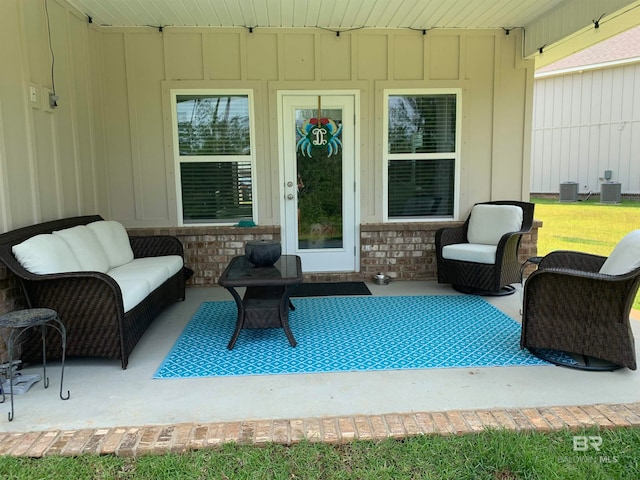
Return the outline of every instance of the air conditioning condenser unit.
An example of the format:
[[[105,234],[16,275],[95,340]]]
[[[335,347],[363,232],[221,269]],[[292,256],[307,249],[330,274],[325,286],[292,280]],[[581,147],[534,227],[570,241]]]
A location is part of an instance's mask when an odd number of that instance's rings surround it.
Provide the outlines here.
[[[601,184],[600,204],[601,203],[613,204],[621,202],[621,183],[617,182],[606,182]]]
[[[559,202],[576,202],[578,199],[578,182],[564,182],[560,184],[560,189]]]

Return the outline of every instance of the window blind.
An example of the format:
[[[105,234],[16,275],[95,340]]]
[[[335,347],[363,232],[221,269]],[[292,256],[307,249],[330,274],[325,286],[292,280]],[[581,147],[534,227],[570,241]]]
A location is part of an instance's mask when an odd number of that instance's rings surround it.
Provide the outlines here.
[[[176,99],[177,105],[179,150],[181,156],[210,155],[251,155],[249,113],[249,101],[247,95],[178,95]]]
[[[454,152],[456,135],[456,94],[426,94],[424,95],[390,95],[388,102],[388,153],[393,154]]]
[[[427,160],[400,160],[390,161],[388,165],[388,217],[412,217],[449,216],[453,214],[454,202],[454,177],[455,163],[454,159],[431,159]]]
[[[198,223],[221,222],[226,223],[243,219],[252,219],[252,198],[251,161],[239,162],[181,162],[181,177],[183,217],[184,223]]]

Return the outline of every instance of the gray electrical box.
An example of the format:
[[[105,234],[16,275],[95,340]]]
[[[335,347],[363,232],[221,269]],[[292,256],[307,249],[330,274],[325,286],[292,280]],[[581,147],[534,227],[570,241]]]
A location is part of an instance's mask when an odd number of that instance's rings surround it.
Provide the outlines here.
[[[621,183],[617,182],[605,182],[601,184],[600,204],[601,203],[613,204],[621,202]]]
[[[578,182],[564,182],[560,184],[560,189],[559,202],[576,202],[578,199]]]

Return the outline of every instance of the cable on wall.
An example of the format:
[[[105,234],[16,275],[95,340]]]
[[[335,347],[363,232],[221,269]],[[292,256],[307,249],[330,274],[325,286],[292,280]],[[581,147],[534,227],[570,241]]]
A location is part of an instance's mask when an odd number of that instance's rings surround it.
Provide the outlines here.
[[[57,107],[58,96],[56,95],[55,80],[54,70],[55,64],[55,56],[52,44],[51,30],[50,25],[50,19],[48,7],[48,0],[44,0],[45,11],[47,23],[48,42],[51,55],[51,75],[52,91],[49,95],[49,105],[52,109]]]

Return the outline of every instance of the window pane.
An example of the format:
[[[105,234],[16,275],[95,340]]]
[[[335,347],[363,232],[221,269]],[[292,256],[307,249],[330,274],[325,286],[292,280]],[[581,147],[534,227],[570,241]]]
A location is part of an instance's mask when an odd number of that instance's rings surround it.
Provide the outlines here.
[[[455,149],[456,119],[456,94],[433,94],[431,95],[389,95],[389,118],[388,137],[389,153],[437,153],[446,152],[453,153]]]
[[[296,161],[298,185],[298,249],[343,248],[344,242],[343,233],[343,165],[342,146],[343,110],[338,108],[323,109],[320,125],[327,137],[315,137],[317,123],[312,123],[312,119],[317,122],[317,110],[297,109],[295,111],[297,136]],[[323,139],[318,145],[314,145],[314,141]]]
[[[183,219],[184,223],[208,223],[212,222],[229,223],[253,218],[252,201],[251,162],[185,162],[181,164]]]
[[[204,155],[250,155],[249,101],[247,95],[177,95],[177,107],[179,150],[181,156]]]
[[[454,173],[455,163],[454,159],[445,159],[433,160],[395,160],[389,161],[388,170],[388,218],[446,216],[453,216],[454,194]]]

